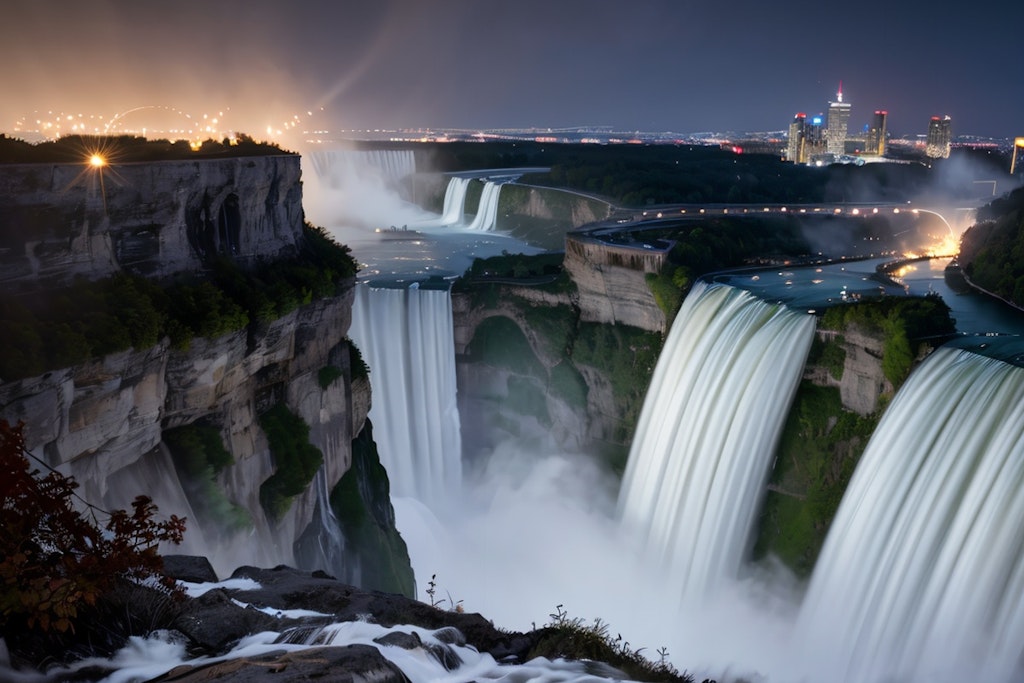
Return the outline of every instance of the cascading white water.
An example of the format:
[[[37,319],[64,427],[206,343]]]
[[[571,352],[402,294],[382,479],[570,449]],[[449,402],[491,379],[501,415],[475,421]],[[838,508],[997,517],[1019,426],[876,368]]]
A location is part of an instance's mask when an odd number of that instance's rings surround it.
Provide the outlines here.
[[[368,169],[375,169],[377,177],[393,183],[415,173],[416,169],[415,156],[413,150],[314,150],[303,155],[310,160],[317,175],[323,178],[345,178],[357,172],[365,175]]]
[[[459,490],[462,476],[460,423],[457,402],[451,298],[448,290],[421,289],[414,285],[407,289],[391,289],[360,285],[356,291],[350,335],[362,352],[369,367],[373,398],[370,416],[375,426],[374,434],[382,462],[389,473],[392,495],[413,497],[431,506],[438,506]]]
[[[470,181],[469,178],[452,177],[449,182],[446,191],[441,222],[444,225],[456,225],[462,223],[464,212],[464,208],[465,200]]]
[[[361,568],[356,557],[346,556],[346,541],[341,531],[338,520],[330,503],[330,488],[327,478],[326,466],[321,466],[314,478],[313,484],[316,494],[316,513],[305,533],[295,543],[295,555],[298,566],[308,569],[321,569],[353,585],[361,585]]]
[[[727,286],[698,283],[688,296],[673,325],[659,359],[640,416],[620,494],[619,510],[624,528],[671,574],[673,596],[689,602],[711,594],[718,583],[738,576],[772,461],[773,454],[814,336],[815,317],[762,301],[748,292]]]
[[[814,571],[793,642],[814,681],[948,681],[975,680],[996,683],[1022,680],[1024,649],[1024,369],[964,350],[942,347],[916,369],[894,398],[869,443],[842,501]]]
[[[501,183],[487,181],[482,191],[477,212],[472,222],[467,226],[469,230],[492,231],[496,228],[496,223],[499,199],[501,187]]]

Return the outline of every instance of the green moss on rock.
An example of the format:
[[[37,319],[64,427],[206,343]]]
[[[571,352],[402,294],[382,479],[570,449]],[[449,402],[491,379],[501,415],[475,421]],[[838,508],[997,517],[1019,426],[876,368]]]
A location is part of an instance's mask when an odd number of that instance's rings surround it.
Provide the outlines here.
[[[352,465],[331,492],[330,502],[346,541],[346,549],[360,568],[362,588],[401,594],[415,598],[415,581],[406,545],[395,526],[394,512],[390,499],[390,486],[386,470],[381,464],[376,444],[373,440],[371,424],[368,419],[363,429],[352,443]]]

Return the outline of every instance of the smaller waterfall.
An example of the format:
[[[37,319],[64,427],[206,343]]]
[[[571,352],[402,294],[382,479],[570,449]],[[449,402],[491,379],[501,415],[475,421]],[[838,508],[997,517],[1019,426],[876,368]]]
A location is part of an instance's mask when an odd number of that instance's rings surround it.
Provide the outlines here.
[[[350,335],[362,352],[369,367],[373,396],[370,416],[375,426],[375,433],[381,460],[389,474],[392,495],[413,497],[429,505],[439,505],[458,490],[462,479],[460,426],[456,397],[456,384],[451,300],[449,291],[420,289],[415,285],[407,289],[391,289],[360,285],[356,291]]]
[[[936,350],[907,380],[889,407],[869,443],[844,496],[816,566],[798,624],[795,645],[815,680],[850,681],[947,681],[974,680],[999,683],[1022,680],[1024,648],[1024,369],[962,349],[946,347]]]
[[[467,227],[469,230],[488,231],[493,231],[496,226],[499,199],[501,187],[501,183],[487,181],[482,192],[477,212],[473,220]]]
[[[313,486],[316,492],[316,509],[314,517],[305,531],[296,542],[294,551],[297,565],[305,569],[320,569],[350,584],[361,585],[360,566],[352,566],[359,559],[345,554],[346,542],[337,518],[330,503],[330,493],[325,466],[321,466],[314,477]]]
[[[464,208],[465,200],[470,181],[469,178],[452,177],[449,182],[446,191],[442,216],[441,221],[442,225],[457,225],[462,223],[464,215]]]
[[[764,302],[742,289],[700,283],[688,295],[671,329],[659,359],[640,416],[620,494],[619,508],[624,526],[670,574],[678,598],[688,601],[707,596],[720,581],[738,577],[776,447],[813,338],[815,318]]]

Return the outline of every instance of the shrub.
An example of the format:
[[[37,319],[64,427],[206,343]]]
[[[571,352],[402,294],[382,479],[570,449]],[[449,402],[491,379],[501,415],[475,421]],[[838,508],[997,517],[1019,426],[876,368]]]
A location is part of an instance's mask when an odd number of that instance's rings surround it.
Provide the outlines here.
[[[363,379],[368,379],[370,371],[368,366],[365,361],[358,346],[350,339],[346,338],[348,344],[350,357],[350,369],[352,380]]]
[[[260,502],[271,520],[279,520],[289,509],[293,497],[303,492],[313,479],[323,460],[322,452],[309,442],[309,426],[299,417],[290,411],[282,404],[277,404],[260,417],[259,422],[267,437],[275,465],[275,472],[260,485]]]
[[[62,632],[73,631],[82,609],[96,604],[99,598],[112,590],[119,579],[140,580],[161,575],[163,564],[156,545],[161,542],[181,543],[186,521],[173,515],[166,521],[155,521],[156,507],[147,496],[139,496],[133,501],[131,513],[121,509],[106,513],[90,505],[86,515],[78,511],[72,503],[77,483],[53,470],[41,478],[39,470],[32,470],[26,454],[21,423],[13,427],[0,419],[0,587],[0,635],[6,636],[27,629]],[[160,581],[172,591],[174,582],[161,577]]]
[[[343,376],[343,371],[335,365],[326,365],[318,371],[318,383],[321,389],[325,390],[336,380]]]

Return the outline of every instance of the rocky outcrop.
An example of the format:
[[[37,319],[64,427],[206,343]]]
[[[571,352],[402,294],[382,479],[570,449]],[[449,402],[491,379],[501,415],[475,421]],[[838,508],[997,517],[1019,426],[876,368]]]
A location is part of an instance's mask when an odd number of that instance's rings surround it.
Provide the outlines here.
[[[559,189],[510,183],[502,186],[499,201],[496,228],[537,246],[552,250],[562,250],[566,233],[582,226],[606,219],[613,207],[606,201],[576,192]]]
[[[151,495],[162,511],[191,517],[185,548],[192,552],[208,551],[208,533],[197,526],[162,439],[163,430],[197,422],[217,428],[235,461],[220,474],[218,483],[229,500],[247,510],[253,521],[256,538],[225,539],[213,559],[220,563],[237,563],[237,556],[268,564],[293,562],[292,544],[314,516],[315,493],[309,490],[295,499],[286,517],[274,523],[265,517],[259,499],[259,487],[276,469],[265,437],[257,422],[260,412],[282,401],[310,426],[310,441],[323,452],[327,481],[338,482],[351,464],[351,443],[364,424],[369,404],[369,383],[350,381],[348,342],[344,339],[351,321],[352,288],[340,296],[312,302],[261,328],[240,331],[212,339],[194,339],[187,350],[169,349],[165,340],[151,349],[114,354],[88,364],[0,385],[0,418],[24,421],[28,450],[80,483],[82,497],[109,507],[126,508],[137,493]],[[317,373],[328,364],[342,369],[342,376],[321,388]]]
[[[842,407],[863,416],[874,413],[878,409],[880,397],[894,394],[892,383],[885,377],[882,366],[883,340],[879,335],[872,335],[852,324],[841,333],[827,330],[818,330],[819,338],[828,343],[838,344],[844,353],[842,372],[838,379],[826,368],[819,365],[809,365],[805,374],[811,381],[821,386],[838,386]]]
[[[77,276],[96,279],[122,270],[150,277],[164,277],[181,271],[196,270],[213,257],[224,256],[241,263],[293,253],[303,225],[299,156],[284,155],[118,164],[112,149],[109,165],[98,169],[82,164],[0,165],[0,283],[10,287],[37,287],[41,284],[65,284]]]
[[[570,235],[565,242],[566,252],[564,266],[578,287],[580,312],[583,320],[611,324],[620,323],[651,331],[666,332],[667,323],[665,315],[658,306],[644,276],[659,273],[666,257],[665,251],[648,251],[638,248],[610,245],[582,236]]]
[[[638,355],[655,357],[663,338],[635,326],[600,323],[582,319],[584,293],[551,291],[543,288],[468,282],[466,292],[453,293],[453,321],[464,457],[472,459],[474,454],[490,452],[504,438],[543,435],[565,450],[613,453],[628,448],[654,363],[635,366]],[[475,287],[496,287],[498,292],[487,295],[473,292]]]

